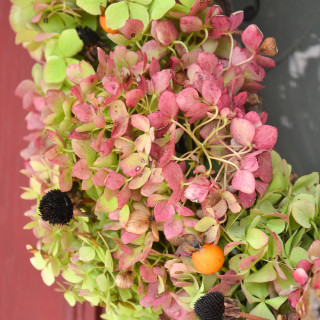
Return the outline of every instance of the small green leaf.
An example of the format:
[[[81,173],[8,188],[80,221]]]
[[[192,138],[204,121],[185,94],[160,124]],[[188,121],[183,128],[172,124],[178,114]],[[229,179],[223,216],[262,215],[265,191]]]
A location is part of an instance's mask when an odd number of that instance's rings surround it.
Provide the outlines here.
[[[150,16],[151,20],[158,20],[162,18],[175,4],[175,0],[154,0],[151,5],[149,9]]]
[[[126,204],[119,212],[119,221],[122,227],[124,227],[128,221],[130,213],[130,210],[128,205]]]
[[[105,275],[106,274],[101,274],[96,277],[96,281],[99,289],[100,290],[103,292],[107,291],[109,287],[109,284],[107,279]]]
[[[142,21],[144,25],[144,29],[146,29],[149,23],[149,14],[146,8],[142,5],[136,3],[130,2],[129,1],[128,8],[129,6],[129,11],[130,19],[138,19]]]
[[[110,250],[106,250],[105,259],[105,266],[109,272],[113,272],[113,260]]]
[[[272,263],[268,263],[261,268],[261,269],[256,272],[251,274],[246,278],[245,277],[245,282],[255,282],[260,283],[273,281],[276,279],[277,275],[275,271]]]
[[[270,219],[267,223],[266,227],[277,234],[280,234],[285,228],[285,221],[281,219]]]
[[[93,260],[95,256],[95,252],[94,248],[86,246],[84,246],[80,248],[79,253],[79,259],[86,262],[91,261]]]
[[[315,214],[315,207],[313,203],[308,200],[305,199],[301,199],[294,202],[293,201],[292,208],[292,214],[296,222],[305,228],[309,228],[311,227],[311,223],[310,222],[313,218]]]
[[[38,252],[34,254],[34,257],[30,258],[30,261],[34,268],[38,270],[43,270],[46,265],[46,263],[42,256],[40,252]]]
[[[107,201],[103,193],[97,202],[96,206],[96,210],[97,212],[101,211],[110,213],[111,212],[115,211],[118,207],[118,202],[116,197],[114,197],[109,201]]]
[[[127,1],[124,1],[120,2],[109,4],[105,12],[106,22],[107,26],[112,29],[115,30],[122,28],[125,24],[126,20],[129,19],[129,11],[127,3]]]
[[[308,253],[306,250],[300,247],[294,247],[292,251],[289,259],[294,269],[299,261],[304,259],[309,260]]]
[[[66,66],[65,61],[61,58],[57,56],[51,56],[47,58],[47,61],[44,68],[44,80],[49,83],[59,83],[65,80],[66,75],[65,70],[66,72]]]
[[[245,234],[246,226],[242,225],[240,226],[239,224],[235,223],[229,227],[227,231],[228,234],[233,241],[237,241],[244,240],[245,238]]]
[[[81,8],[92,15],[100,15],[101,13],[100,6],[101,4],[104,8],[106,6],[107,0],[77,0],[76,2],[77,6]]]
[[[64,297],[67,301],[71,307],[74,307],[76,303],[76,301],[75,294],[73,292],[69,291],[68,291],[64,293]]]
[[[258,316],[266,319],[275,320],[275,318],[267,306],[264,302],[260,302],[253,310],[251,310],[250,314]]]
[[[247,234],[246,239],[251,246],[255,249],[258,249],[262,247],[267,244],[269,239],[267,235],[262,231],[258,229],[254,228],[250,230],[249,230]]]
[[[214,218],[210,217],[204,217],[196,224],[194,228],[196,231],[203,232],[207,231],[211,226],[216,224],[216,220]]]
[[[273,308],[277,310],[278,310],[283,303],[287,300],[287,296],[280,296],[270,299],[266,300],[265,302]]]
[[[313,172],[313,173],[300,177],[295,183],[292,189],[292,194],[295,195],[301,193],[313,193],[315,189],[315,188],[319,183],[319,173],[317,172]]]
[[[52,271],[51,264],[52,263],[48,263],[45,268],[41,271],[41,275],[44,282],[47,286],[51,286],[54,283],[55,279],[55,278]]]
[[[250,290],[247,290],[246,286],[247,284],[245,286],[245,284],[241,282],[241,287],[244,294],[249,304],[252,304],[260,301],[261,300],[256,297],[252,295]]]
[[[61,52],[64,57],[71,57],[75,55],[79,52],[80,52],[83,46],[83,42],[82,41],[79,37],[76,30],[74,29],[67,29],[62,32],[58,41],[58,45]]]
[[[262,283],[258,285],[255,283],[244,283],[245,288],[254,296],[259,298],[262,299],[266,298],[269,294],[268,285],[268,283]]]
[[[71,269],[68,269],[62,273],[62,277],[66,280],[72,283],[78,283],[82,281],[83,279],[74,273]]]

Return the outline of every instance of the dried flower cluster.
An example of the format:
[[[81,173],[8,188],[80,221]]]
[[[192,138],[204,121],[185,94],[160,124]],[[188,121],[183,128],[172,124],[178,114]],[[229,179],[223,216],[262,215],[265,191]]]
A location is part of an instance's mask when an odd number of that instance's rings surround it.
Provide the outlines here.
[[[319,175],[315,173],[298,179],[293,186],[290,181],[290,166],[272,150],[277,140],[277,128],[266,124],[268,114],[256,112],[266,67],[275,67],[271,58],[276,52],[274,38],[265,39],[256,25],[250,25],[243,31],[238,29],[243,19],[241,10],[225,17],[220,7],[207,1],[163,1],[168,7],[161,6],[162,0],[119,1],[106,6],[105,15],[107,26],[119,31],[108,35],[108,40],[97,23],[100,12],[99,3],[82,0],[71,3],[36,1],[24,6],[17,2],[12,8],[11,21],[19,39],[38,61],[33,70],[34,81],[27,80],[18,85],[17,94],[23,98],[24,109],[28,110],[29,147],[21,152],[26,162],[25,174],[30,178],[30,186],[22,196],[27,199],[42,201],[56,188],[70,194],[75,218],[67,226],[53,226],[40,219],[35,205],[28,214],[32,220],[25,228],[33,229],[38,245],[29,247],[34,256],[30,261],[41,273],[46,284],[50,286],[61,273],[64,283],[58,283],[70,305],[86,300],[106,308],[105,319],[118,319],[123,316],[133,319],[196,319],[193,307],[195,301],[208,291],[218,291],[238,299],[245,311],[271,319],[289,312],[288,296],[292,308],[303,305],[303,294],[313,258],[306,251],[318,234],[319,218]],[[199,247],[199,243],[212,243],[224,249],[225,263],[219,274],[203,275],[197,272],[192,263],[190,247]],[[119,45],[109,52],[104,49],[111,45],[110,40]],[[305,258],[310,265],[306,271],[301,265]],[[97,37],[89,38],[93,29]],[[191,237],[196,244],[186,241]],[[300,286],[292,291],[296,282]]]

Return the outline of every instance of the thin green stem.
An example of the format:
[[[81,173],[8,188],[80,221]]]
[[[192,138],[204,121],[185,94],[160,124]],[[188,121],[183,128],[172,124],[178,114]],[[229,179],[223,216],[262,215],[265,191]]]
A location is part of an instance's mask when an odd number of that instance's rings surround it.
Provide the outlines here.
[[[233,37],[231,33],[228,33],[228,35],[231,41],[231,44],[229,56],[229,60],[228,67],[223,69],[223,71],[224,71],[228,70],[231,66],[232,61],[232,57],[234,46],[234,41]]]
[[[203,43],[206,42],[206,41],[208,37],[208,31],[206,27],[205,29],[203,29],[205,33],[205,37],[203,39],[200,43],[196,45],[194,49],[202,46]]]

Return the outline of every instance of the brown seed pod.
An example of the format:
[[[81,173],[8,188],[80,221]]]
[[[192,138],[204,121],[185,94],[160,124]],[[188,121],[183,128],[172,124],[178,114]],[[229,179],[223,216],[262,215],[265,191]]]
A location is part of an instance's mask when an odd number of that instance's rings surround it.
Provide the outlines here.
[[[127,272],[122,272],[117,274],[115,278],[115,282],[116,286],[122,289],[129,289],[133,284],[133,276],[131,271],[125,271]]]

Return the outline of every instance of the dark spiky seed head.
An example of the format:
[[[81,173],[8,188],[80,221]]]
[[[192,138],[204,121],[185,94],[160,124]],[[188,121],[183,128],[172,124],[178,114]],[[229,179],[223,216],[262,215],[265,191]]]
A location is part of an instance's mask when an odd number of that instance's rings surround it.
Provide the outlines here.
[[[56,190],[52,190],[47,193],[43,197],[40,202],[39,209],[42,220],[47,221],[52,225],[56,225],[57,224],[62,225],[66,225],[72,219],[73,215],[73,205],[71,200],[67,194],[57,189]]]
[[[224,304],[224,296],[222,293],[218,292],[210,292],[205,295],[196,301],[195,305],[194,306],[194,310],[196,314],[199,318],[201,320],[223,320],[224,316],[225,309]]]

